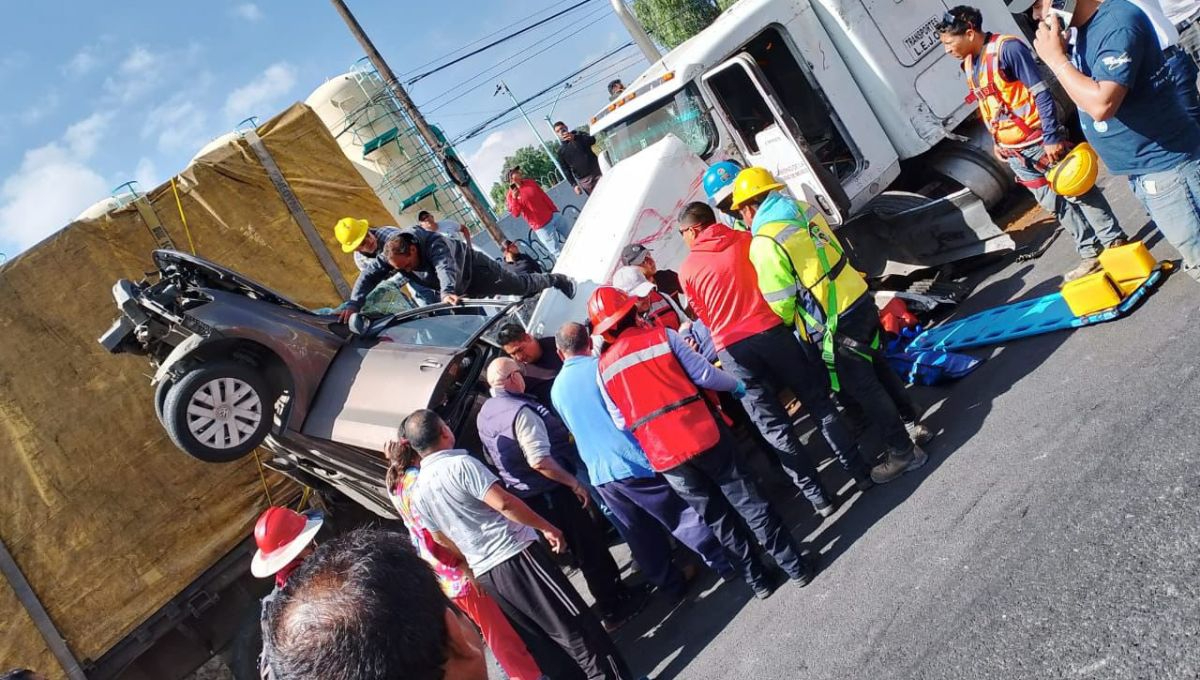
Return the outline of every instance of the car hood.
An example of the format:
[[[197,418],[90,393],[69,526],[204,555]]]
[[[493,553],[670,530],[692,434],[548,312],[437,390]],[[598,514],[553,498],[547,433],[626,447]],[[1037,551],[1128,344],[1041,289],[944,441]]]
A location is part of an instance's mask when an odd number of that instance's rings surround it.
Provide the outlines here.
[[[160,271],[171,268],[188,269],[199,272],[228,290],[259,300],[311,314],[309,310],[261,284],[243,275],[228,269],[199,256],[173,250],[160,249],[153,252],[154,262]]]

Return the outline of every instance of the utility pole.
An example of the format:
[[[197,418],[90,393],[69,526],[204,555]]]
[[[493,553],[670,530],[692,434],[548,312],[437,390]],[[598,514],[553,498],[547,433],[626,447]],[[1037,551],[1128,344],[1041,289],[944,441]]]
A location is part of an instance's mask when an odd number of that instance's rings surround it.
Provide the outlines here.
[[[546,122],[550,127],[552,132],[557,134],[554,128],[553,114],[558,102],[561,98],[572,86],[572,82],[567,82],[555,98],[548,112],[545,117]]]
[[[433,150],[444,165],[447,161],[445,148],[400,83],[397,78],[343,0],[331,0],[333,5],[365,52],[375,69],[380,75],[429,148]],[[471,207],[480,221],[500,248],[506,237],[498,226],[489,207],[479,200],[473,191],[459,187],[459,192]]]
[[[498,85],[494,95],[502,91],[507,93],[537,139],[542,149],[546,152],[562,179],[565,180],[567,176],[558,160],[557,156],[549,147],[535,126],[522,107],[520,102],[517,98],[511,91],[505,82],[501,80]]]

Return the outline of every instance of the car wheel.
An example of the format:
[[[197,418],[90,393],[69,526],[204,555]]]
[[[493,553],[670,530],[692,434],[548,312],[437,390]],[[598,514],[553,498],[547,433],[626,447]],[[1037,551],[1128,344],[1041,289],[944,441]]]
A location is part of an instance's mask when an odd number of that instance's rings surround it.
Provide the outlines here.
[[[217,361],[201,364],[181,377],[168,391],[163,407],[162,422],[172,441],[186,453],[206,462],[230,462],[240,458],[261,444],[270,430],[275,395],[264,378],[253,367],[234,361]]]

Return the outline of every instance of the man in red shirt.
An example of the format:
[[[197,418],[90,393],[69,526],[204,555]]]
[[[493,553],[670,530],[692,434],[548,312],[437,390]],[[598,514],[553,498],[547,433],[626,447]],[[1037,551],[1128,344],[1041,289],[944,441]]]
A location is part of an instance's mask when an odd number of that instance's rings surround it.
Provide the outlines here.
[[[524,178],[520,166],[515,166],[509,172],[510,187],[506,195],[506,204],[508,212],[515,217],[524,217],[536,236],[556,261],[561,251],[561,243],[567,239],[568,226],[555,204],[541,187],[532,179]]]
[[[710,330],[723,368],[745,382],[747,389],[741,403],[794,481],[821,516],[830,516],[834,509],[830,496],[822,486],[816,470],[794,432],[793,424],[777,393],[777,386],[790,388],[820,426],[824,438],[861,491],[874,486],[857,445],[840,418],[824,385],[822,368],[813,364],[795,337],[767,305],[758,286],[757,274],[749,258],[751,234],[719,224],[709,204],[693,201],[680,214],[680,232],[691,251],[680,270],[681,284],[691,307]]]

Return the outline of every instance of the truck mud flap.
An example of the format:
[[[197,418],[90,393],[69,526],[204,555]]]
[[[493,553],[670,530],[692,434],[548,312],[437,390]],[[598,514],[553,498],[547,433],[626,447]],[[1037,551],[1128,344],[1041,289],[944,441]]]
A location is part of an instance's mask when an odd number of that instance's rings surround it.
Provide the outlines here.
[[[964,189],[940,199],[930,199],[928,203],[906,210],[887,214],[869,209],[842,226],[837,233],[848,251],[855,266],[869,278],[909,274],[922,269],[933,268],[985,254],[1014,250],[1015,242],[992,221],[982,201],[968,190]]]

